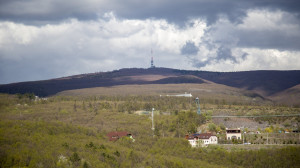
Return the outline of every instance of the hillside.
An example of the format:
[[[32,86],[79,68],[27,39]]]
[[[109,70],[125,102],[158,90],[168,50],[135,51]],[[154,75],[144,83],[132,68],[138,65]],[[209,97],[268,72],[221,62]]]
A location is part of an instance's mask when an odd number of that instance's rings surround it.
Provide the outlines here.
[[[63,91],[56,94],[56,95],[61,96],[78,96],[76,97],[103,96],[155,96],[178,95],[186,92],[191,93],[194,98],[199,97],[203,103],[206,102],[216,102],[234,104],[269,104],[272,102],[259,95],[252,91],[247,91],[240,89],[224,85],[213,83],[204,83],[200,84],[194,83],[187,83],[183,84],[156,84],[134,85],[123,85],[108,87],[99,87],[79,89]]]
[[[283,104],[290,105],[295,105],[295,104],[299,105],[300,103],[300,84],[295,86],[278,93],[275,94],[271,96],[272,99],[278,102],[282,102]]]
[[[180,97],[161,97],[157,95],[119,96],[52,96],[47,99],[33,100],[25,96],[0,94],[0,167],[92,167],[106,168],[111,167],[188,167],[192,168],[205,167],[211,168],[218,167],[270,167],[275,168],[290,167],[299,167],[300,147],[299,135],[295,133],[278,133],[278,131],[298,129],[299,117],[269,118],[258,120],[241,118],[242,122],[232,119],[213,120],[210,115],[217,115],[226,114],[230,115],[295,114],[299,113],[300,109],[296,108],[275,106],[256,106],[240,104],[228,104],[218,101],[201,101],[202,114],[197,116],[195,103],[190,98]],[[200,130],[218,132],[218,144],[202,148],[192,148],[189,143],[184,137],[188,132],[195,132]],[[156,92],[158,87],[154,85],[128,85],[74,90],[80,94],[87,94],[86,90],[100,92],[126,93],[136,89],[136,92],[151,88]],[[246,126],[245,131],[250,132],[243,136],[252,145],[243,145],[241,140],[234,145],[232,140],[226,140],[225,131],[229,121],[231,125]],[[211,84],[178,84],[183,88],[190,88],[197,89],[198,93],[210,92],[216,85],[217,92],[221,92],[231,90],[228,95],[240,93],[239,89]],[[127,131],[134,135],[135,142],[125,136],[117,141],[110,141],[106,135],[113,131]],[[151,120],[148,114],[137,114],[138,111],[149,111],[153,106],[155,110],[154,119],[155,131],[151,130]],[[177,84],[158,85],[164,87],[160,90],[175,91],[180,88]],[[260,135],[250,133],[258,130],[263,131]],[[243,98],[240,94],[235,96]],[[129,88],[129,91],[122,91]],[[74,91],[64,91],[70,93]]]
[[[256,71],[234,72],[219,72],[197,71],[180,70],[164,68],[153,68],[145,69],[131,68],[129,69],[124,69],[108,72],[103,72],[78,75],[48,80],[25,82],[0,85],[0,92],[13,94],[18,93],[33,93],[39,96],[48,96],[56,94],[63,91],[78,89],[100,87],[107,87],[123,85],[169,84],[175,84],[192,83],[197,84],[214,83],[237,88],[245,90],[252,91],[255,93],[267,98],[273,98],[277,94],[282,93],[281,96],[289,92],[283,92],[286,90],[300,84],[300,71]],[[276,98],[276,100],[281,100],[280,98]]]
[[[227,74],[211,72],[193,71],[183,71],[157,68],[159,69],[125,69],[111,72],[80,75],[44,81],[28,82],[0,86],[15,88],[26,86],[31,89],[53,95],[46,99],[32,99],[29,94],[21,95],[14,95],[0,94],[0,137],[4,137],[0,141],[0,167],[62,167],[200,167],[254,167],[266,167],[298,167],[299,163],[299,135],[294,133],[284,134],[277,131],[291,131],[299,128],[299,117],[263,118],[211,118],[216,115],[259,115],[298,114],[300,109],[286,106],[276,106],[267,98],[257,93],[259,87],[251,88],[244,82],[251,79],[245,79],[240,88],[218,83],[217,79],[225,83],[236,74],[233,84],[238,85],[243,76],[238,73]],[[213,145],[206,148],[192,148],[184,137],[188,133],[197,131],[218,133],[218,145]],[[232,145],[233,141],[226,140],[225,131],[226,127],[242,127],[250,133],[243,136],[251,145]],[[109,141],[106,135],[113,131],[127,131],[134,135],[135,143],[126,137],[114,142]],[[297,90],[299,85],[287,89],[274,79],[275,83],[270,84],[279,87],[283,91],[270,95],[276,97],[282,97],[292,93],[298,94]],[[146,112],[155,107],[155,132],[151,128],[151,120]],[[199,96],[201,105],[201,115],[196,115],[196,106],[193,99]],[[185,92],[192,93],[193,98],[165,96],[181,94]],[[249,132],[262,131],[260,136]],[[257,85],[269,84],[262,82],[258,79]],[[285,78],[279,76],[279,80]],[[292,81],[292,77],[286,81]]]

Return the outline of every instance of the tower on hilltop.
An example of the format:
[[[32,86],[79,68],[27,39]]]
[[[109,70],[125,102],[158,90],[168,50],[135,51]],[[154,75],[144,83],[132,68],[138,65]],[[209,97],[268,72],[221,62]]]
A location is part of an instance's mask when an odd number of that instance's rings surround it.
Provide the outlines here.
[[[151,67],[149,68],[155,68],[153,58],[152,54],[153,56],[153,52],[151,48]]]

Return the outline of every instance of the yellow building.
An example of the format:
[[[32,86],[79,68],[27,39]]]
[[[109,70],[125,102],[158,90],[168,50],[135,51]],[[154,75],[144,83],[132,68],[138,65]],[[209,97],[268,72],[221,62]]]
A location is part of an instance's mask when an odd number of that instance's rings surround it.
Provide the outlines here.
[[[240,128],[238,128],[230,129],[226,128],[226,139],[229,140],[235,139],[240,140],[242,139],[241,131]]]

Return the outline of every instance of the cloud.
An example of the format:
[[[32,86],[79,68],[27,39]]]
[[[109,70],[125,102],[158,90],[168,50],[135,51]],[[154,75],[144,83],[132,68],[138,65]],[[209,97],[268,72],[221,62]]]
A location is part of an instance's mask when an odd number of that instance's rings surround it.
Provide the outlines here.
[[[98,14],[103,14],[105,9],[102,8],[107,5],[101,0],[85,0],[73,1],[67,0],[63,1],[57,0],[28,0],[24,1],[18,0],[12,0],[8,1],[0,1],[0,19],[8,21],[15,21],[25,23],[36,24],[34,23],[42,24],[46,24],[50,22],[59,22],[71,18],[75,18],[79,20],[92,20],[96,19]]]
[[[114,0],[107,1],[101,0],[78,0],[74,1],[70,0],[28,0],[24,1],[18,0],[11,0],[7,1],[0,1],[0,19],[14,21],[30,23],[59,22],[71,18],[75,18],[79,20],[96,20],[99,15],[101,16],[105,13],[112,11],[122,18],[131,19],[140,19],[142,20],[151,18],[158,19],[163,19],[175,24],[184,26],[184,24],[187,20],[195,18],[201,18],[206,19],[208,25],[215,23],[218,19],[220,15],[226,15],[231,22],[240,22],[246,16],[249,9],[277,9],[288,12],[299,14],[300,8],[300,2],[293,0],[274,0],[270,1],[228,0],[224,1],[202,0],[146,0],[142,2],[134,0],[128,0],[124,1]]]
[[[230,60],[234,62],[235,63],[237,62],[235,57],[233,56],[232,55],[231,49],[229,48],[227,48],[223,46],[219,47],[217,51],[217,55],[216,60],[220,61],[225,60]],[[243,56],[245,55],[244,53]]]
[[[227,70],[240,70],[235,68],[241,66],[235,66],[240,64],[249,57],[256,57],[260,56],[267,57],[272,57],[272,53],[281,53],[278,55],[289,55],[293,53],[299,54],[300,34],[300,26],[299,22],[295,22],[297,19],[295,15],[285,12],[277,10],[273,11],[267,10],[266,9],[260,10],[247,10],[247,16],[239,23],[233,23],[225,16],[220,16],[218,21],[211,25],[209,25],[205,31],[205,34],[201,37],[200,48],[197,56],[190,56],[188,57],[195,67],[206,69],[212,65],[216,65],[220,63],[233,63],[231,68],[224,68]],[[254,62],[252,68],[248,67],[249,69],[268,69],[272,67],[276,70],[276,66],[271,66],[265,61],[261,60],[265,68],[262,66],[256,66]],[[277,67],[282,67],[277,59],[270,59],[272,65],[276,62]],[[299,66],[289,66],[285,65],[287,69],[299,69]],[[263,53],[263,51],[269,51],[270,55],[262,54],[254,54],[256,52]],[[248,52],[247,48],[256,48],[255,52],[251,52]],[[218,66],[218,70],[222,71],[221,66]],[[240,51],[233,53],[232,50]],[[286,57],[286,59],[291,59],[291,57]]]
[[[151,48],[153,49],[154,62],[157,67],[165,67],[183,69],[222,71],[256,70],[263,69],[299,69],[300,55],[299,47],[300,41],[300,25],[297,7],[292,7],[291,3],[283,4],[280,8],[279,1],[269,4],[264,3],[258,4],[246,1],[226,1],[219,3],[203,0],[199,1],[189,0],[185,2],[177,0],[170,4],[169,1],[147,1],[142,5],[133,0],[125,2],[91,0],[87,1],[77,1],[68,5],[69,1],[38,1],[34,0],[24,1],[14,0],[10,1],[0,1],[0,83],[6,83],[31,80],[39,80],[71,75],[101,71],[108,71],[121,68],[140,67],[146,68],[150,66]],[[17,11],[18,8],[24,8],[24,10]],[[235,8],[237,4],[241,8]]]
[[[90,72],[115,70],[121,68],[138,67],[142,67],[146,68],[150,66],[151,48],[153,48],[155,61],[156,66],[163,66],[175,68],[191,68],[190,66],[180,54],[180,50],[187,40],[197,42],[203,34],[206,24],[200,20],[191,20],[185,29],[181,29],[175,25],[169,23],[164,20],[139,20],[119,19],[112,13],[107,13],[103,16],[99,17],[97,21],[80,21],[76,19],[72,19],[56,24],[52,24],[41,26],[25,25],[20,23],[8,22],[0,22],[0,69],[1,79],[0,83],[5,83],[28,80],[38,80]],[[178,62],[182,62],[179,67]]]
[[[195,43],[190,41],[187,41],[185,45],[181,48],[181,54],[186,55],[195,55],[197,54],[199,50],[197,46],[195,46]]]
[[[296,15],[278,10],[274,11],[264,10],[248,10],[248,16],[244,19],[243,23],[238,25],[236,29],[236,34],[240,39],[238,45],[242,47],[255,47],[265,49],[269,49],[269,48],[273,49],[288,50],[300,50],[299,44],[300,44],[300,23]]]

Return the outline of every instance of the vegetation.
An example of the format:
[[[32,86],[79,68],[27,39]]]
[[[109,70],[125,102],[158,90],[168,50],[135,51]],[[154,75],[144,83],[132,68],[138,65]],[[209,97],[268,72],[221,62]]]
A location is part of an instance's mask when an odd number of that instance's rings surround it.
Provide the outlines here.
[[[251,114],[256,110],[258,115],[262,109],[271,114],[277,113],[277,109],[282,109],[282,113],[293,113],[300,109],[287,107],[245,104],[229,105],[220,101],[211,101],[205,100],[201,101],[203,115],[196,115],[196,108],[191,100],[187,98],[146,96],[71,96],[56,96],[45,99],[33,99],[29,96],[21,95],[5,95],[1,94],[0,99],[0,167],[133,167],[300,167],[300,147],[296,145],[288,146],[282,145],[270,148],[262,147],[255,149],[245,149],[238,146],[227,150],[226,146],[218,145],[210,146],[206,148],[191,148],[188,142],[184,138],[185,134],[195,132],[201,126],[207,126],[207,130],[221,133],[225,130],[224,125],[217,124],[211,119],[211,115],[219,114],[227,109],[228,114],[236,113]],[[132,142],[129,138],[122,138],[115,142],[110,142],[106,136],[107,132],[116,131],[127,131],[133,134],[136,141]],[[136,111],[141,110],[146,112],[153,107],[155,108],[155,131],[151,131],[151,121],[148,114],[137,115]],[[291,130],[297,118],[288,118],[279,122],[283,125],[278,125],[278,130],[285,124]],[[261,131],[270,133],[278,131],[276,125]],[[265,133],[255,137],[263,141]],[[255,138],[249,135],[248,139]]]

